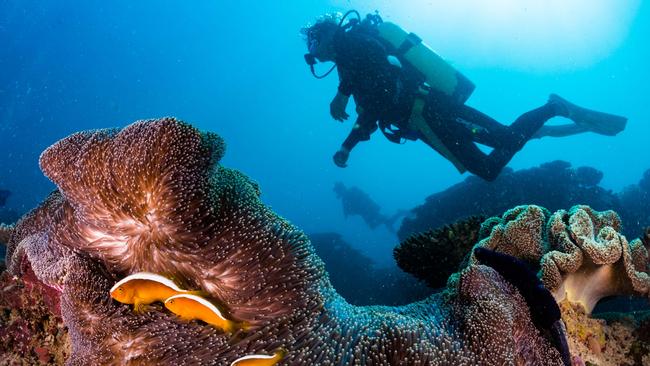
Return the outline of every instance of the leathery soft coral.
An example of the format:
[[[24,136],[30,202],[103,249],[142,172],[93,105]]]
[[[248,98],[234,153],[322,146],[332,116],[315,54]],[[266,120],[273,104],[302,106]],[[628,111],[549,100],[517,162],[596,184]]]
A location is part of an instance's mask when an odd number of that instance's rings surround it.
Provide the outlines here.
[[[587,206],[575,206],[568,211],[560,210],[552,214],[538,206],[531,205],[518,207],[508,211],[501,217],[494,217],[484,222],[481,235],[485,237],[478,245],[486,248],[495,250],[537,263],[541,266],[539,275],[546,288],[552,291],[558,302],[566,298],[572,302],[581,303],[589,313],[600,299],[607,296],[628,294],[646,297],[650,295],[650,282],[648,253],[640,239],[635,239],[630,243],[619,232],[621,224],[617,214],[612,211],[598,212]]]
[[[614,211],[597,212],[586,206],[575,206],[568,211],[560,210],[552,214],[543,208],[531,205],[517,207],[507,212],[501,217],[493,217],[484,222],[482,228],[483,239],[476,246],[500,251],[525,259],[540,268],[538,276],[560,304],[563,319],[568,329],[571,352],[586,361],[598,364],[627,364],[634,327],[616,323],[608,324],[605,320],[591,318],[590,314],[597,302],[604,297],[615,295],[634,295],[647,298],[650,294],[650,283],[648,253],[641,240],[635,239],[630,243],[618,232],[622,224]]]
[[[357,307],[346,303],[331,286],[322,265],[305,234],[261,204],[259,186],[241,174],[217,164],[224,152],[224,142],[215,134],[203,133],[172,118],[137,122],[120,130],[102,130],[75,134],[53,145],[41,155],[41,169],[59,187],[43,204],[18,222],[10,235],[8,250],[10,272],[23,278],[31,270],[51,296],[59,299],[61,317],[68,330],[71,347],[68,365],[125,364],[152,365],[200,364],[221,366],[248,354],[270,354],[281,348],[287,351],[281,365],[562,365],[561,355],[534,326],[526,303],[518,291],[492,268],[475,264],[454,275],[445,291],[416,303],[398,307],[377,306]],[[197,321],[183,321],[156,303],[145,313],[133,313],[131,306],[111,300],[109,290],[117,281],[130,274],[144,271],[166,276],[186,288],[199,289],[233,318],[250,323],[250,328],[229,334]]]

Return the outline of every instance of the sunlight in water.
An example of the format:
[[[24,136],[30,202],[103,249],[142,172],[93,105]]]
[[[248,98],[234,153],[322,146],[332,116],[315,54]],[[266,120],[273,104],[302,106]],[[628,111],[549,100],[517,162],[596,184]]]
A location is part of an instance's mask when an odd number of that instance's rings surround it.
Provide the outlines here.
[[[463,0],[445,1],[441,0],[375,1],[334,0],[334,5],[342,9],[355,8],[364,13],[379,10],[384,18],[398,23],[407,30],[417,33],[433,48],[454,58],[462,58],[462,64],[481,66],[499,66],[542,71],[547,70],[584,68],[604,59],[623,43],[640,4],[640,0]]]

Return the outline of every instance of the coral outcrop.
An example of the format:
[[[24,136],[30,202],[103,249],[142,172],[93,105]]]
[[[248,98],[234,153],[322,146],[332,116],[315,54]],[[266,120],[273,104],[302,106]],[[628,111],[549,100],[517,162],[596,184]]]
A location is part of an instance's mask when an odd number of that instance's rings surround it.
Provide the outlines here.
[[[613,211],[598,212],[587,206],[575,206],[568,211],[560,210],[552,214],[547,210],[533,205],[517,207],[506,212],[500,217],[493,217],[484,222],[481,229],[482,240],[476,246],[494,250],[527,260],[539,269],[538,276],[561,305],[563,319],[569,332],[569,339],[572,353],[584,361],[599,365],[633,365],[648,354],[640,355],[632,351],[647,348],[647,344],[641,338],[633,325],[591,318],[590,314],[597,301],[608,296],[626,294],[650,298],[650,265],[648,252],[639,238],[629,243],[619,232],[622,223]],[[633,341],[638,345],[634,350],[630,348]]]
[[[7,365],[63,364],[70,354],[70,340],[59,311],[57,297],[50,297],[51,292],[35,279],[33,272],[29,271],[24,274],[24,278],[17,278],[5,271],[0,276],[0,364]]]
[[[0,244],[4,244],[8,243],[11,234],[14,226],[1,223],[0,224]]]
[[[402,271],[397,267],[379,267],[368,257],[354,248],[337,233],[309,233],[309,239],[314,248],[316,253],[323,261],[331,283],[336,291],[348,302],[354,305],[372,305],[376,304],[389,305],[402,305],[423,299],[432,293],[431,289],[414,277]]]
[[[644,172],[640,181],[636,184],[632,184],[624,187],[618,195],[621,204],[621,208],[617,211],[623,219],[625,232],[629,235],[634,234],[636,237],[643,228],[650,224],[650,168]]]
[[[462,262],[469,254],[472,248],[479,239],[479,231],[485,218],[478,216],[474,216],[443,227],[410,236],[394,248],[393,255],[399,267],[406,272],[422,280],[431,288],[441,288],[445,286],[450,275],[458,270]]]
[[[570,163],[563,161],[553,161],[528,169],[514,171],[506,167],[495,181],[488,182],[475,176],[470,176],[463,181],[428,197],[423,204],[412,209],[410,213],[404,220],[398,232],[399,238],[403,241],[410,235],[441,227],[473,215],[491,216],[498,215],[515,206],[526,204],[535,204],[553,211],[570,207],[579,204],[585,204],[597,210],[615,209],[618,213],[621,208],[618,195],[598,185],[603,175],[601,171],[588,167],[573,168]],[[630,226],[628,233],[638,234],[637,228]],[[644,211],[650,215],[650,210]]]
[[[445,291],[413,304],[397,307],[376,306],[358,307],[346,303],[332,288],[325,272],[306,235],[261,204],[259,186],[241,174],[217,164],[224,152],[224,143],[217,135],[201,132],[177,120],[170,118],[137,122],[120,130],[102,130],[75,134],[53,145],[41,155],[41,169],[59,187],[42,204],[20,220],[9,234],[8,269],[15,276],[40,287],[44,297],[53,300],[67,329],[70,346],[68,365],[125,364],[156,365],[196,364],[223,365],[248,354],[270,354],[279,347],[288,350],[282,365],[562,365],[561,355],[532,323],[528,305],[516,289],[489,266],[472,264],[452,277]],[[129,306],[112,300],[109,295],[110,286],[127,275],[141,270],[161,274],[188,288],[199,289],[231,315],[252,325],[249,330],[228,334],[196,321],[182,321],[156,303],[146,314],[134,313]]]
[[[646,297],[650,296],[650,277],[648,265],[648,253],[639,238],[629,243],[619,232],[621,225],[619,218],[613,211],[598,212],[587,206],[574,206],[570,211],[560,210],[552,214],[546,210],[536,206],[520,206],[507,212],[501,217],[488,220],[483,224],[482,231],[491,233],[488,237],[482,240],[478,245],[534,262],[538,262],[541,267],[540,276],[546,288],[553,292],[558,301],[565,299],[583,304],[589,313],[598,301],[605,297],[620,294],[632,294]]]
[[[613,210],[618,213],[623,224],[620,232],[628,237],[637,237],[639,233],[650,221],[650,169],[646,171],[638,183],[626,186],[618,193],[599,186],[603,173],[591,167],[572,168],[569,162],[553,161],[536,167],[514,171],[507,167],[494,182],[487,182],[472,175],[463,181],[428,197],[423,204],[412,209],[397,233],[402,241],[412,235],[447,225],[472,215],[494,216],[500,214],[506,210],[522,204],[534,204],[548,209],[552,212],[579,204],[587,205],[597,210]]]

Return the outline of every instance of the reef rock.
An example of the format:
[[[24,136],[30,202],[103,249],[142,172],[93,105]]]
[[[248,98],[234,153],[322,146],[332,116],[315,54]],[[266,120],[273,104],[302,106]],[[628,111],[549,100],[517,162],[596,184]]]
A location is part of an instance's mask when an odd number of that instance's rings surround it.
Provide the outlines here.
[[[452,277],[446,289],[420,302],[398,307],[378,306],[356,307],[345,302],[332,288],[324,268],[305,234],[261,204],[259,186],[241,174],[217,164],[224,152],[224,142],[215,134],[203,133],[177,120],[169,118],[137,122],[121,130],[106,130],[77,133],[53,145],[41,155],[41,169],[59,187],[40,206],[21,219],[9,233],[8,269],[12,275],[39,288],[59,312],[70,343],[67,365],[128,364],[151,365],[201,364],[206,365],[227,365],[239,357],[251,354],[269,354],[281,347],[288,351],[282,365],[562,365],[560,354],[532,323],[528,306],[519,292],[493,269],[473,263]],[[201,322],[181,320],[157,303],[144,313],[135,313],[130,306],[110,299],[109,288],[121,278],[138,271],[154,272],[169,277],[186,288],[199,289],[230,317],[247,322],[251,327],[230,335]],[[636,267],[639,250],[630,250],[632,262]],[[560,275],[571,270],[558,266]],[[641,290],[642,281],[632,287]]]
[[[650,225],[650,170],[646,170],[642,178],[637,184],[633,184],[625,187],[618,195],[622,207],[617,211],[623,219],[625,232],[637,236],[643,230],[644,226]]]
[[[348,302],[355,305],[369,305],[373,304],[392,305],[401,305],[422,299],[431,294],[432,290],[417,279],[402,271],[395,266],[389,267],[377,267],[372,260],[354,248],[337,233],[310,233],[309,238],[317,254],[323,261],[330,280],[335,290]]]
[[[423,204],[412,209],[410,215],[405,218],[398,232],[399,240],[404,241],[411,235],[442,227],[473,215],[491,216],[498,215],[513,207],[524,204],[535,204],[553,211],[573,206],[577,204],[585,204],[597,210],[613,209],[619,211],[620,205],[616,194],[599,186],[603,173],[591,167],[572,168],[570,163],[563,161],[553,161],[533,168],[514,171],[509,168],[505,169],[494,182],[488,182],[475,176],[470,176],[462,182],[452,186],[445,190],[429,196]],[[633,235],[639,235],[635,228],[631,227]]]
[[[67,330],[60,315],[58,304],[58,296],[40,282],[34,278],[34,273],[26,269],[23,278],[14,277],[7,271],[0,273],[0,364],[7,365],[63,364],[70,353],[70,341]]]

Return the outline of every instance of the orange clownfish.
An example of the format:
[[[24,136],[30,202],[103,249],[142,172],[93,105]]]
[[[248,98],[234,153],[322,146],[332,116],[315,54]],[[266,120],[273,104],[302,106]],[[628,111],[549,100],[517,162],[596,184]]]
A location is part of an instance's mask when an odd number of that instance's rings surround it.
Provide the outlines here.
[[[184,320],[200,320],[226,332],[232,333],[238,329],[248,329],[248,324],[244,322],[239,322],[228,319],[221,312],[214,304],[202,297],[192,294],[178,294],[168,298],[164,304],[166,308]]]
[[[240,358],[232,362],[230,366],[271,366],[275,365],[279,362],[286,356],[287,352],[285,349],[281,348],[276,350],[273,355],[266,355],[258,354],[248,355]]]
[[[197,291],[186,291],[181,289],[172,281],[160,275],[147,272],[140,272],[128,276],[118,282],[111,288],[110,293],[112,298],[122,303],[129,304],[133,304],[136,312],[144,310],[144,306],[157,301],[163,302],[170,297],[178,294],[187,293],[200,293]]]

